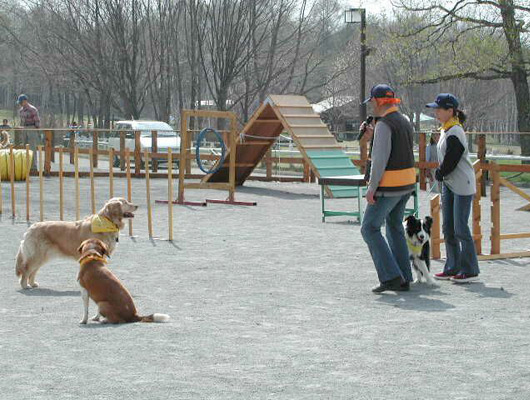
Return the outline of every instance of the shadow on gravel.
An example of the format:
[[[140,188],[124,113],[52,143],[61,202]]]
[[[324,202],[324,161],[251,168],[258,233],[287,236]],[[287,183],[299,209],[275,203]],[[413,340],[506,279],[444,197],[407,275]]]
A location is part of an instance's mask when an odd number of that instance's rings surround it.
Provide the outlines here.
[[[59,291],[51,289],[41,288],[34,288],[36,289],[18,290],[19,294],[20,293],[27,296],[42,296],[61,297],[65,297],[69,296],[74,297],[80,297],[80,291]]]
[[[90,329],[111,328],[117,328],[126,326],[131,324],[126,323],[118,324],[114,324],[106,323],[104,324],[96,322],[89,322],[91,323],[83,324],[79,324],[79,327],[83,329]]]
[[[391,306],[405,310],[436,312],[443,312],[455,308],[455,306],[444,301],[423,296],[428,293],[430,295],[444,295],[446,294],[435,289],[423,290],[417,290],[417,292],[413,288],[411,292],[393,295],[383,294],[378,297],[376,301]]]
[[[513,294],[507,291],[502,287],[495,287],[487,286],[481,282],[477,282],[470,284],[463,287],[470,292],[477,293],[480,297],[497,298],[509,298],[513,296]]]
[[[246,187],[238,187],[238,192],[248,194],[253,194],[265,197],[281,198],[287,200],[298,200],[303,198],[308,199],[314,199],[319,197],[319,194],[299,193],[294,193],[281,190],[276,190],[268,188]]]

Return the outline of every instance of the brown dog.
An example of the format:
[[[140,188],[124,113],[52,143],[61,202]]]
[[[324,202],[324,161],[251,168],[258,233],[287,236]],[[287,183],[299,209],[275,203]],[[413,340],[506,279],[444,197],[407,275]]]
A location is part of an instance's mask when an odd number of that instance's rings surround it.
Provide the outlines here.
[[[77,259],[78,255],[77,249],[84,240],[94,237],[103,241],[107,245],[109,255],[114,251],[119,235],[119,231],[124,227],[123,218],[134,218],[134,212],[139,207],[122,198],[111,198],[97,214],[87,217],[83,220],[73,222],[59,221],[49,221],[36,223],[31,226],[25,234],[16,257],[16,274],[20,279],[20,284],[23,289],[40,286],[35,281],[35,277],[40,267],[50,260],[59,257],[67,257]]]
[[[108,253],[108,248],[103,242],[97,239],[88,239],[83,242],[78,250],[81,255],[79,260],[80,268],[78,279],[81,289],[84,306],[84,313],[83,318],[79,323],[86,324],[88,320],[89,297],[98,305],[98,314],[91,320],[105,323],[155,322],[166,322],[170,316],[163,314],[154,314],[147,316],[139,316],[131,295],[116,276],[106,267],[107,261],[105,257]]]

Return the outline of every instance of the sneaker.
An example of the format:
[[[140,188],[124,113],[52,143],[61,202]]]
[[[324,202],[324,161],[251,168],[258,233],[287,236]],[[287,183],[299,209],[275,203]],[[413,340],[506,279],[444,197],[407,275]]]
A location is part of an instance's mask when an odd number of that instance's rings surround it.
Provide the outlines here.
[[[442,272],[440,273],[434,274],[434,278],[438,280],[449,280],[455,276],[456,275],[445,274],[447,273]]]
[[[409,285],[402,282],[401,277],[398,277],[391,280],[380,283],[379,285],[373,288],[372,287],[372,292],[377,293],[381,293],[388,290],[393,291],[409,291],[410,289]]]
[[[478,275],[460,274],[456,274],[458,275],[453,276],[450,280],[455,283],[464,283],[475,282],[479,280]]]

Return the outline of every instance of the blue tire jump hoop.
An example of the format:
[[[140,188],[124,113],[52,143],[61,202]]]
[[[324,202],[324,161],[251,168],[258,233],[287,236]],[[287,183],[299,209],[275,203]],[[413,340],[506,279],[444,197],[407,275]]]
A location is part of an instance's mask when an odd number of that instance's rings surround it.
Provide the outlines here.
[[[206,128],[201,130],[198,136],[196,146],[196,159],[198,166],[202,172],[208,174],[212,174],[220,170],[224,163],[226,154],[226,147],[223,138],[220,133],[216,130],[212,128]],[[208,170],[203,166],[202,161],[200,155],[200,146],[202,142],[206,136],[209,132],[213,132],[218,139],[221,145],[221,157],[218,162],[212,169]]]

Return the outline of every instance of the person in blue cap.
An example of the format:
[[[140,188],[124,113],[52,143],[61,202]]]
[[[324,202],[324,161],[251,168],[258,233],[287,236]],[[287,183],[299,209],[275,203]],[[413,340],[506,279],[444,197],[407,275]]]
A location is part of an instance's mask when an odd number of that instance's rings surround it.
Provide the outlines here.
[[[369,130],[374,129],[371,146],[370,165],[366,198],[368,203],[362,223],[361,233],[368,247],[377,272],[380,283],[371,290],[375,293],[381,293],[385,291],[409,291],[412,273],[403,224],[404,215],[406,204],[415,188],[416,178],[415,163],[413,151],[413,129],[410,123],[399,111],[398,106],[400,99],[396,98],[394,90],[386,84],[380,84],[373,87],[365,103],[370,103],[376,120],[375,128],[370,126],[365,127]],[[381,231],[382,223],[386,223],[386,240]]]
[[[466,116],[459,108],[459,101],[452,93],[440,93],[435,101],[425,106],[435,110],[436,119],[442,124],[441,135],[437,145],[438,157],[440,165],[435,174],[436,179],[442,183],[442,198],[443,230],[447,256],[443,271],[434,275],[437,280],[450,280],[456,283],[465,283],[477,281],[479,273],[478,260],[472,236],[468,224],[472,203],[476,190],[475,173],[469,156],[467,139],[462,124],[466,121]]]

